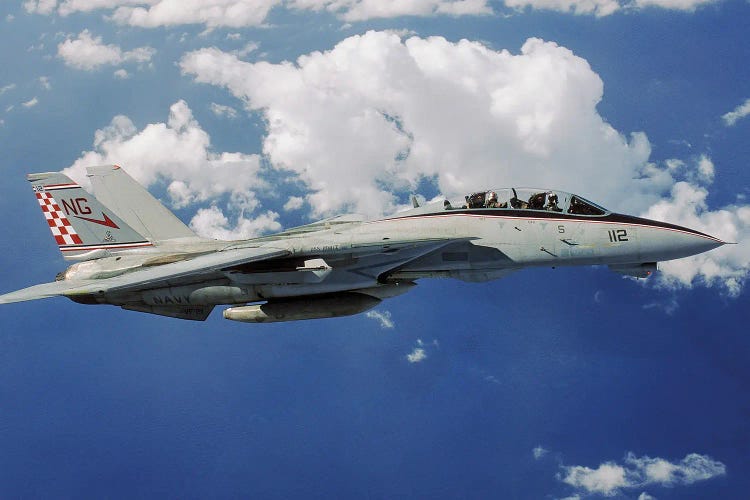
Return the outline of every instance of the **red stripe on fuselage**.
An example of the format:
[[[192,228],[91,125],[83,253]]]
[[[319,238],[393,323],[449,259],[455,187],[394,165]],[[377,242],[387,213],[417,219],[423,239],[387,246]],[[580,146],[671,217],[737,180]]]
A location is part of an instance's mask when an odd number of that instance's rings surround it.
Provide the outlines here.
[[[422,219],[449,217],[464,217],[497,218],[511,220],[527,220],[557,222],[577,222],[616,225],[624,225],[668,230],[698,236],[722,243],[722,240],[698,231],[668,223],[650,220],[628,215],[612,213],[604,216],[594,216],[586,217],[571,215],[561,217],[556,213],[540,212],[548,215],[539,217],[526,216],[517,212],[512,213],[507,209],[479,209],[481,212],[452,211],[452,213],[437,213],[414,215],[406,215],[402,217],[396,217],[368,222],[373,223],[395,220]],[[505,211],[505,214],[495,212],[497,211]]]

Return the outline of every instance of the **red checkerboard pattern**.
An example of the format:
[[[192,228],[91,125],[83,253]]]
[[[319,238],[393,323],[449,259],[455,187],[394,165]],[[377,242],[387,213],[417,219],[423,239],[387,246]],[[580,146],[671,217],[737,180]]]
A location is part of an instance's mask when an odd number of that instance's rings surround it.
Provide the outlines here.
[[[50,193],[44,192],[37,192],[36,196],[53,235],[56,241],[59,246],[70,245],[79,245],[83,243],[81,238],[76,232],[60,207]]]

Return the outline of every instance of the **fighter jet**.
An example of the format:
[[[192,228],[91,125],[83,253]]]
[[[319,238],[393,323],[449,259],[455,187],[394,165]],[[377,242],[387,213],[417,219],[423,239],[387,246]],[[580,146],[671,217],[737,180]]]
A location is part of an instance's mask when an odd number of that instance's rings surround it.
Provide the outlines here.
[[[620,274],[644,278],[656,270],[657,262],[695,255],[726,244],[718,238],[677,225],[612,212],[580,196],[553,189],[508,188],[479,191],[461,198],[420,205],[413,197],[413,208],[384,218],[370,220],[354,215],[338,216],[271,235],[239,241],[221,241],[199,237],[116,164],[86,169],[96,197],[60,172],[29,174],[28,179],[47,223],[64,258],[76,262],[56,276],[56,280],[0,296],[0,304],[61,296],[82,304],[110,304],[129,310],[189,320],[205,320],[216,305],[230,305],[222,312],[225,319],[255,323],[288,321],[353,315],[368,310],[384,300],[405,293],[423,278],[452,278],[472,282],[492,281],[524,268],[603,265]]]

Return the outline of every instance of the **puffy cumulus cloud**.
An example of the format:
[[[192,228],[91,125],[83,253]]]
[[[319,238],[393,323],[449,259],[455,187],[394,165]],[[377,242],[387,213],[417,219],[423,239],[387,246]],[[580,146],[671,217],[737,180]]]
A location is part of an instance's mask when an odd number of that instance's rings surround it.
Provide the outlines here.
[[[486,0],[292,0],[289,4],[291,8],[310,10],[320,10],[324,9],[335,13],[345,20],[350,22],[359,21],[375,18],[390,18],[402,16],[429,16],[442,14],[455,16],[491,14],[493,11]]]
[[[390,311],[375,311],[371,310],[366,313],[366,317],[378,321],[382,329],[394,329],[395,325],[392,319]]]
[[[504,0],[506,6],[516,9],[520,9],[529,8],[537,10],[550,10],[554,11],[581,15],[585,14],[600,17],[612,14],[621,8],[620,3],[616,0]]]
[[[579,488],[591,493],[597,493],[605,495],[614,495],[621,488],[628,484],[625,477],[625,470],[622,466],[612,463],[605,463],[600,465],[597,469],[593,469],[582,466],[565,467],[565,475],[562,480],[566,483],[576,488]]]
[[[674,184],[668,197],[652,205],[643,215],[648,218],[667,221],[692,228],[735,244],[727,245],[709,252],[678,260],[663,262],[659,264],[660,271],[657,275],[657,284],[666,288],[691,287],[698,283],[721,286],[732,296],[739,295],[750,271],[750,205],[730,205],[714,210],[709,209],[706,199],[708,195],[708,187],[713,177],[713,163],[703,155],[698,161],[692,181],[679,181]]]
[[[84,70],[93,70],[106,65],[115,65],[127,62],[140,63],[148,63],[156,51],[150,47],[142,47],[129,51],[123,52],[119,46],[111,44],[107,45],[102,42],[102,37],[94,37],[88,30],[84,30],[74,39],[69,37],[58,45],[58,56],[69,66]]]
[[[197,81],[225,87],[251,110],[262,112],[269,125],[262,149],[276,168],[292,170],[311,189],[307,199],[318,215],[334,212],[348,207],[369,214],[392,210],[395,205],[394,191],[413,189],[421,179],[433,180],[439,190],[448,196],[463,194],[483,186],[522,185],[549,185],[580,193],[618,208],[643,207],[657,200],[659,191],[668,188],[671,177],[653,166],[645,167],[651,148],[644,133],[635,133],[627,137],[610,126],[595,110],[603,92],[602,81],[585,60],[554,43],[529,38],[518,54],[493,50],[479,43],[463,40],[453,44],[441,37],[400,39],[395,33],[371,32],[343,40],[330,51],[305,54],[294,63],[245,62],[214,47],[187,53],[180,62],[183,73],[193,75]]]
[[[182,207],[226,196],[229,209],[240,214],[233,227],[218,208],[208,209],[195,222],[195,228],[207,235],[253,235],[266,230],[279,229],[276,214],[269,212],[251,220],[248,216],[259,206],[255,193],[268,187],[260,174],[260,156],[226,152],[219,153],[212,151],[209,136],[195,120],[186,102],[178,101],[170,107],[168,121],[150,124],[139,130],[127,116],[115,116],[109,126],[95,132],[93,149],[85,152],[64,173],[86,186],[85,167],[112,163],[122,165],[136,180],[145,186],[161,181],[167,183],[167,191],[173,206]]]
[[[707,456],[694,453],[689,454],[678,462],[671,462],[662,458],[638,457],[628,452],[622,465],[614,462],[601,463],[595,470],[584,466],[562,466],[562,471],[558,475],[558,479],[574,487],[584,494],[600,494],[608,497],[620,494],[623,489],[641,488],[650,485],[669,486],[687,485],[726,474],[726,468],[724,464]],[[645,492],[646,498],[652,498]]]
[[[278,213],[271,211],[256,215],[251,219],[239,216],[233,226],[222,210],[215,206],[207,208],[199,209],[195,216],[191,219],[190,226],[197,234],[204,237],[225,240],[244,238],[251,238],[266,233],[281,230],[281,225],[278,221]]]
[[[734,110],[723,115],[722,118],[726,126],[731,126],[735,125],[737,121],[745,117],[750,114],[750,98],[747,98],[741,105],[737,106]]]

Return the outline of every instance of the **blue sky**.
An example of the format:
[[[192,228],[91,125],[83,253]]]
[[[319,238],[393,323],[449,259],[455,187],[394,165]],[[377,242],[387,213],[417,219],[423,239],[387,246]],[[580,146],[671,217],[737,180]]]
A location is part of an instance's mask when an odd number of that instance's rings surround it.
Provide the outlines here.
[[[62,169],[81,182],[85,166],[118,162],[202,235],[225,238],[254,236],[349,210],[375,217],[407,205],[409,194],[456,196],[487,187],[536,184],[576,192],[608,208],[685,225],[739,244],[661,266],[661,273],[644,283],[621,278],[604,268],[535,269],[482,285],[448,280],[424,281],[410,293],[382,304],[371,314],[339,319],[255,326],[224,321],[216,311],[205,323],[191,323],[55,299],[0,307],[0,495],[11,496],[332,498],[746,498],[750,440],[746,424],[750,383],[746,283],[750,260],[749,46],[745,40],[750,5],[745,0],[547,1],[206,0],[200,8],[166,0],[34,0],[0,5],[0,142],[5,183],[0,208],[4,214],[2,290],[9,291],[52,279],[66,265],[48,234],[24,174]]]

